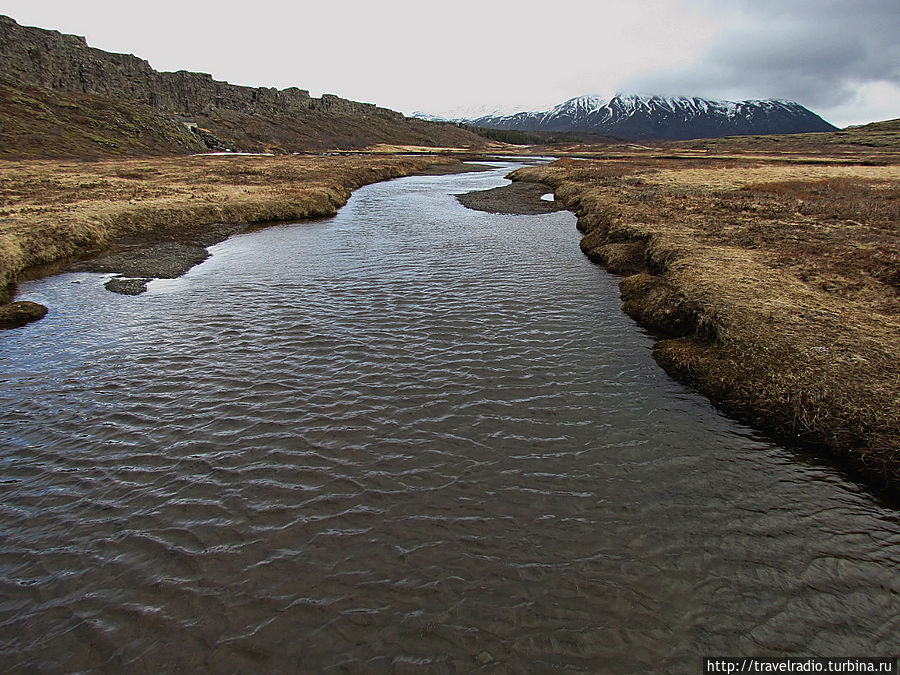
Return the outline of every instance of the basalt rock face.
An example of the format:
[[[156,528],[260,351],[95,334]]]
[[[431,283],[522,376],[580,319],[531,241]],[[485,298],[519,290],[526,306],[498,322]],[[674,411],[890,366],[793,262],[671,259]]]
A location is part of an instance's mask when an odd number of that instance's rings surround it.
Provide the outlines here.
[[[214,147],[196,129],[192,130],[171,114],[134,101],[89,94],[22,86],[10,80],[0,78],[0,158],[13,160],[67,157],[86,159],[116,156],[191,154],[207,152]]]
[[[158,72],[145,60],[132,55],[111,53],[88,46],[85,38],[37,28],[21,26],[9,17],[0,16],[0,74],[24,85],[135,100],[165,111],[192,114],[204,114],[215,108],[225,108],[251,113],[271,114],[315,110],[343,113],[351,112],[380,114],[395,119],[403,119],[402,115],[396,112],[326,94],[320,99],[311,98],[308,91],[296,88],[283,89],[246,87],[215,80],[209,74],[184,71]]]
[[[320,98],[311,97],[308,91],[297,88],[283,89],[246,87],[215,80],[208,74],[183,71],[158,72],[145,60],[132,55],[111,53],[88,46],[84,38],[39,28],[21,26],[11,18],[0,15],[0,77],[21,87],[100,96],[137,103],[177,117],[180,122],[197,128],[197,135],[204,140],[204,131],[216,138],[210,149],[293,151],[334,147],[362,147],[374,143],[392,143],[434,145],[472,144],[481,142],[475,135],[450,125],[430,124],[408,119],[398,112],[325,94]]]

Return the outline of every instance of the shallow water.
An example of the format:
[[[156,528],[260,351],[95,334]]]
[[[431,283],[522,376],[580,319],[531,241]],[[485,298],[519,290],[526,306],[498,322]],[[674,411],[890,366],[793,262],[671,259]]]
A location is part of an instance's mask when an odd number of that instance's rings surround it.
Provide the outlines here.
[[[466,210],[452,193],[497,187],[511,164],[493,172],[441,177],[413,177],[364,187],[335,218],[245,233],[213,247],[213,257],[178,280],[152,282],[148,294],[134,298],[108,293],[99,274],[65,274],[22,285],[19,297],[50,305],[50,315],[38,323],[0,334],[0,653],[10,670],[421,671],[699,672],[702,654],[890,655],[900,652],[900,517],[835,469],[763,441],[663,374],[650,357],[651,340],[620,311],[616,281],[581,255],[572,213],[506,217]]]

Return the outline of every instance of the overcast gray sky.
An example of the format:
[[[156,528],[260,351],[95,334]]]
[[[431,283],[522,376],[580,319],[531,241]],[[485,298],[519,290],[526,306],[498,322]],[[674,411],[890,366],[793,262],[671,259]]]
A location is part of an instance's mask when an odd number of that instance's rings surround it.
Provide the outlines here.
[[[104,50],[137,54],[159,70],[185,69],[211,73],[217,79],[245,85],[308,88],[316,96],[326,92],[411,113],[416,110],[451,116],[488,112],[544,109],[580,94],[653,93],[734,99],[775,97],[796,100],[839,126],[900,117],[900,2],[896,0],[553,0],[476,1],[334,0],[275,2],[270,0],[202,2],[164,0],[142,3],[101,0],[2,0],[0,11],[23,23],[86,36],[89,44]]]

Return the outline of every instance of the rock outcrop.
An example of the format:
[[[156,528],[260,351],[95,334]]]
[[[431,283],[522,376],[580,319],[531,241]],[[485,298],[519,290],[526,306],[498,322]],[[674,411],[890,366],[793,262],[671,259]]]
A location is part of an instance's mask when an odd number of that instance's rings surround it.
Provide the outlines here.
[[[99,95],[140,101],[160,110],[191,115],[205,114],[218,107],[249,113],[266,114],[301,113],[312,110],[336,113],[359,113],[383,115],[392,119],[404,119],[402,114],[368,104],[351,101],[327,94],[319,99],[311,97],[307,90],[292,87],[282,90],[241,86],[215,80],[209,74],[184,71],[158,72],[145,60],[129,54],[112,53],[88,46],[84,37],[64,34],[57,31],[22,26],[8,16],[0,16],[0,75],[28,86]]]
[[[194,131],[204,147],[213,150],[229,150],[286,152],[363,147],[377,143],[406,144],[434,146],[483,145],[485,140],[452,124],[431,123],[407,118],[395,111],[326,94],[317,99],[306,90],[294,87],[281,90],[272,88],[239,86],[215,80],[208,74],[183,71],[158,72],[145,60],[129,54],[110,53],[87,45],[85,38],[39,28],[22,26],[9,17],[0,15],[0,78],[17,87],[76,95],[91,95],[147,107],[170,116]]]

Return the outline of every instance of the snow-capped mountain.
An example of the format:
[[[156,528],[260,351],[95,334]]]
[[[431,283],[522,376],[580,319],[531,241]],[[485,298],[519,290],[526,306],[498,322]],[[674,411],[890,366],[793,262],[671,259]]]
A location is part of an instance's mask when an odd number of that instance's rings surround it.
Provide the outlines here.
[[[544,112],[521,112],[509,115],[488,115],[463,121],[474,126],[511,130],[567,132],[587,132],[627,139],[647,139],[676,140],[741,135],[798,133],[820,131],[833,131],[838,129],[798,103],[782,100],[717,101],[695,97],[671,97],[627,95],[618,94],[610,99],[593,96],[583,96],[571,99]]]
[[[452,121],[447,118],[435,115],[420,111],[414,111],[409,117],[431,122],[445,122]]]

